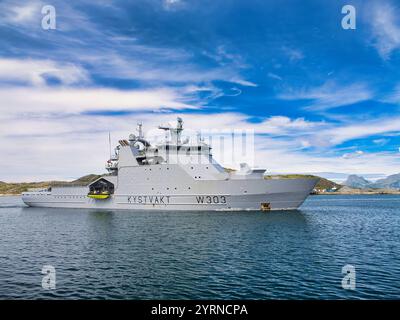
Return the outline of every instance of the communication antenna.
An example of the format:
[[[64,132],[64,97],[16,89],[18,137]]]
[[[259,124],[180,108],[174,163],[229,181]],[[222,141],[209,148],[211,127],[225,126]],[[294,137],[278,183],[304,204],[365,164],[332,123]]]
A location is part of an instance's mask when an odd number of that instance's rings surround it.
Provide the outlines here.
[[[110,130],[108,135],[109,141],[109,150],[110,160],[112,156],[111,153],[111,137]]]
[[[197,143],[200,144],[201,142],[201,135],[200,131],[197,131],[196,134],[197,139]]]

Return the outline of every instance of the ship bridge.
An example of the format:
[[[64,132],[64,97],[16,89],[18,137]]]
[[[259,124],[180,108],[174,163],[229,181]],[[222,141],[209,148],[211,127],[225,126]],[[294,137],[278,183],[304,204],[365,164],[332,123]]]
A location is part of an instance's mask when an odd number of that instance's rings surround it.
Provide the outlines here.
[[[183,122],[181,118],[178,118],[176,128],[169,125],[159,126],[159,129],[166,131],[166,137],[164,142],[153,146],[144,137],[141,123],[138,124],[138,135],[130,134],[129,141],[125,140],[120,140],[117,148],[115,148],[115,153],[107,162],[106,167],[108,171],[112,173],[117,171],[119,166],[128,164],[133,165],[142,166],[146,165],[187,163],[208,164],[213,164],[211,147],[200,139],[194,144],[189,144],[189,139],[182,140]]]
[[[178,117],[176,126],[166,125],[157,127],[166,133],[164,142],[153,145],[145,139],[142,130],[142,124],[138,123],[138,135],[131,134],[128,140],[120,140],[119,145],[116,149],[114,158],[109,160],[112,167],[108,167],[112,174],[116,172],[118,176],[118,189],[122,186],[127,188],[134,183],[142,183],[152,185],[169,181],[180,181],[187,184],[189,188],[193,181],[239,180],[250,179],[262,179],[265,169],[252,169],[245,165],[241,166],[240,170],[229,172],[214,160],[212,154],[212,148],[199,137],[195,143],[190,144],[188,138],[182,140],[183,123],[182,119]]]

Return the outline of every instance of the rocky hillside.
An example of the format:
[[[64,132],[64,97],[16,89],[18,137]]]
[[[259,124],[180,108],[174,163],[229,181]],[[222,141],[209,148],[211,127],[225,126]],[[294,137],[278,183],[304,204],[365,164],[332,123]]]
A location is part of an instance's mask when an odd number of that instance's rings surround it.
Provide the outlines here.
[[[400,189],[400,174],[393,174],[395,175],[391,175],[383,179],[380,179],[373,183],[368,186],[371,188],[385,188],[396,189]]]
[[[400,189],[400,174],[395,174],[387,177],[383,179],[380,179],[374,182],[371,182],[360,176],[354,175],[349,175],[347,179],[343,184],[351,188],[368,189]]]
[[[343,186],[338,192],[335,192],[335,194],[350,194],[348,195],[357,194],[364,194],[362,195],[369,194],[400,194],[400,190],[390,189],[384,189],[378,188],[380,189],[364,188],[352,188],[347,186]]]
[[[355,175],[349,175],[346,180],[343,184],[348,187],[353,188],[365,188],[367,187],[372,183],[361,176]]]
[[[82,177],[73,181],[68,182],[66,181],[49,181],[39,182],[17,183],[10,183],[0,182],[0,194],[19,194],[28,190],[32,188],[45,188],[53,186],[64,185],[86,185],[102,176],[100,175],[91,174]]]

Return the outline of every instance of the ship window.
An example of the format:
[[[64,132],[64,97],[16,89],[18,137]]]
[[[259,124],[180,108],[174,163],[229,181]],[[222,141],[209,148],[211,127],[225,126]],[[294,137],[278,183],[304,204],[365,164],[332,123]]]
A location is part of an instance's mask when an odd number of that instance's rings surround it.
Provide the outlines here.
[[[192,171],[194,168],[195,167],[191,167]]]
[[[201,151],[201,146],[198,146],[198,151]]]
[[[206,168],[207,169],[209,169],[208,165]]]

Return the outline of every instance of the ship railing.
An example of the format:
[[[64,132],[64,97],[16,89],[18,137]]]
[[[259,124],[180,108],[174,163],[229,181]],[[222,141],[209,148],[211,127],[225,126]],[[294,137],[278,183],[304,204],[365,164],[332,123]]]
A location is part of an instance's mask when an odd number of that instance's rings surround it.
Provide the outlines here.
[[[58,184],[53,184],[52,187],[55,188],[73,188],[82,187],[86,187],[89,185],[87,184],[81,184],[83,183],[77,184],[68,184],[56,183]]]
[[[28,187],[27,192],[48,192],[50,188],[29,188]]]

